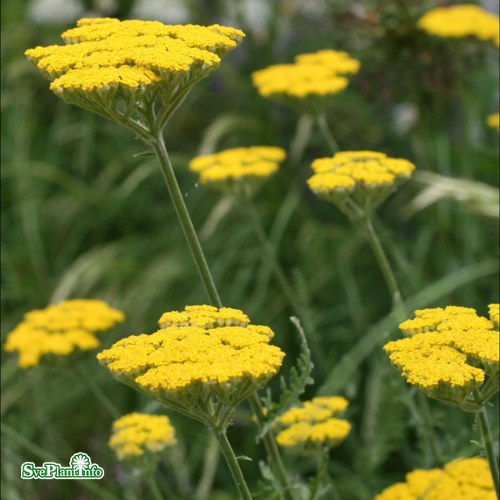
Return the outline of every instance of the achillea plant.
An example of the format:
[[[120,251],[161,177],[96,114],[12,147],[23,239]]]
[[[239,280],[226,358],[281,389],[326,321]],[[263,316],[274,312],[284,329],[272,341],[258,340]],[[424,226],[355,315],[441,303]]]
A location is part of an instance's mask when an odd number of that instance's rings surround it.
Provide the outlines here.
[[[313,115],[323,113],[333,97],[347,87],[349,82],[348,75],[358,73],[361,63],[345,52],[325,49],[314,53],[301,54],[296,56],[294,64],[278,64],[257,71],[252,74],[252,80],[260,95],[266,98],[270,98]]]
[[[339,396],[314,397],[311,401],[303,402],[301,407],[292,408],[279,417],[275,423],[280,427],[285,427],[276,436],[277,441],[280,446],[300,451],[309,452],[334,447],[344,440],[350,432],[351,424],[346,420],[341,418],[348,406],[348,400]]]
[[[189,169],[199,175],[201,184],[221,189],[228,192],[236,194],[253,184],[257,184],[277,171],[281,162],[285,159],[286,153],[282,148],[269,146],[255,146],[229,149],[214,154],[195,157],[189,164]]]
[[[487,461],[483,458],[460,458],[445,465],[444,469],[414,470],[406,475],[406,481],[395,484],[387,488],[375,497],[375,500],[417,500],[423,498],[427,500],[442,500],[446,499],[467,500],[494,500],[496,496]]]
[[[332,157],[315,159],[311,166],[315,173],[307,182],[311,190],[319,197],[333,203],[348,216],[353,219],[362,218],[370,215],[388,196],[399,184],[410,177],[415,167],[409,160],[391,158],[381,152],[363,151],[347,151],[337,153]]]
[[[269,381],[279,371],[284,355],[278,347],[268,344],[274,334],[268,326],[251,325],[247,316],[240,310],[201,305],[187,307],[182,311],[166,312],[159,320],[160,330],[150,335],[143,334],[124,338],[99,354],[97,358],[119,380],[141,391],[170,408],[203,423],[213,432],[219,443],[240,493],[243,498],[251,497],[226,435],[226,430],[231,421],[235,407]]]
[[[109,446],[115,451],[118,460],[134,461],[150,454],[158,454],[167,447],[175,444],[175,431],[168,417],[164,415],[152,415],[137,413],[134,412],[123,416],[113,422],[112,427],[112,434],[108,442]]]
[[[493,113],[488,116],[486,120],[487,125],[491,128],[498,130],[500,129],[500,113]]]
[[[94,349],[100,346],[96,333],[108,330],[124,320],[124,313],[112,308],[107,303],[98,300],[82,299],[78,300],[67,300],[40,310],[36,310],[26,313],[22,322],[17,325],[7,336],[3,349],[8,352],[17,352],[19,356],[18,363],[21,368],[32,368],[43,362],[50,362],[56,359],[63,359],[78,352]]]
[[[467,411],[477,411],[498,391],[499,357],[499,345],[498,322],[479,316],[473,308],[449,306],[444,309],[440,308],[417,310],[414,319],[408,320],[400,324],[400,329],[408,338],[390,342],[383,347],[392,362],[401,372],[408,382],[422,390],[430,397],[457,405]],[[491,317],[495,318],[498,313],[498,304],[490,305]]]
[[[430,34],[438,37],[451,38],[475,37],[479,39],[492,42],[498,47],[500,43],[499,32],[499,17],[496,15],[485,10],[480,6],[472,4],[463,4],[446,7],[437,7],[428,12],[421,17],[418,22],[418,26],[423,30]]]
[[[499,390],[499,364],[500,350],[498,324],[499,316],[499,304],[489,304],[490,319],[478,315],[474,309],[454,306],[417,310],[414,319],[403,322],[400,327],[407,338],[387,343],[384,347],[391,361],[400,371],[408,383],[423,391],[429,397],[458,406],[464,411],[475,412],[485,452],[488,461],[496,492],[498,497],[500,484],[498,467],[486,412],[486,404]]]
[[[169,25],[153,21],[130,20],[122,21],[111,18],[86,18],[78,20],[76,27],[61,34],[66,45],[54,45],[26,50],[26,56],[32,60],[45,77],[51,80],[50,89],[65,101],[96,113],[131,129],[145,142],[149,142],[161,129],[195,83],[218,67],[222,58],[239,44],[244,35],[240,30],[223,26]]]

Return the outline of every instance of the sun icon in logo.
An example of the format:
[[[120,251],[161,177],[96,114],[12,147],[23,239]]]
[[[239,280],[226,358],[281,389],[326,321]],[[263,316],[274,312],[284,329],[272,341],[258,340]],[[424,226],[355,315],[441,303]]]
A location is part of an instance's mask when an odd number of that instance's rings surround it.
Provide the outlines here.
[[[83,470],[89,468],[91,463],[90,457],[85,453],[75,453],[70,459],[69,464],[73,469],[77,475],[83,475]]]

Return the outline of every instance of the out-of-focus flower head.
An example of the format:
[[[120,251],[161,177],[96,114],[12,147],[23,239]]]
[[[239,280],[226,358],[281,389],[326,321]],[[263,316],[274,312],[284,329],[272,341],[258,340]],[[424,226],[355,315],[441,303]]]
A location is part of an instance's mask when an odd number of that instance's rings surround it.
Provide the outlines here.
[[[334,447],[344,440],[350,432],[351,425],[347,420],[341,418],[348,406],[348,402],[345,398],[338,396],[324,396],[314,398],[310,401],[303,402],[302,406],[292,408],[279,417],[276,421],[277,425],[285,428],[276,435],[276,440],[280,446],[302,452],[316,452],[321,449]]]
[[[357,73],[360,67],[360,61],[350,57],[349,53],[326,49],[313,53],[301,54],[296,56],[294,64],[283,64],[273,65],[257,71],[252,74],[252,81],[261,96],[273,99],[304,112],[314,115],[324,112],[334,96],[346,88],[349,82],[348,76]]]
[[[254,146],[229,149],[214,154],[195,157],[189,164],[190,170],[199,174],[201,184],[236,193],[242,185],[251,185],[259,182],[268,177],[277,171],[281,162],[285,159],[286,153],[282,148],[266,146]]]
[[[421,17],[418,22],[418,26],[423,30],[432,35],[440,37],[451,38],[475,37],[481,40],[491,41],[498,47],[500,43],[499,28],[499,16],[489,12],[477,5],[471,4],[463,4],[446,7],[437,7],[428,12]]]
[[[23,320],[8,335],[3,349],[8,352],[15,352],[19,354],[18,363],[21,368],[28,368],[36,366],[42,361],[48,361],[57,357],[65,357],[79,350],[87,350],[96,348],[101,344],[95,334],[111,328],[124,320],[124,313],[111,308],[107,303],[98,300],[80,299],[78,300],[66,300],[39,310],[34,310],[25,314]]]
[[[114,450],[119,460],[136,460],[141,458],[148,454],[156,454],[161,452],[167,447],[175,444],[175,431],[168,417],[164,415],[152,415],[137,413],[131,413],[121,417],[113,422],[112,427],[112,434],[108,442],[109,446]]]

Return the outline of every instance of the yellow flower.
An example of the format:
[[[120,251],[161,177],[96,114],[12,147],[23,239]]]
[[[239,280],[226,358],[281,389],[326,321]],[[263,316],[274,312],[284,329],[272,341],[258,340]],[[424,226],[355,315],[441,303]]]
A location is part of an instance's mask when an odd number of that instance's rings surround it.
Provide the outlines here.
[[[94,333],[109,329],[124,320],[123,313],[110,307],[104,302],[97,300],[82,300],[67,300],[40,310],[36,310],[26,313],[22,322],[9,332],[3,349],[8,352],[18,351],[19,356],[18,363],[21,368],[28,368],[38,365],[45,356],[66,356],[72,354],[76,349],[85,350],[93,349],[101,345]]]
[[[317,397],[305,402],[299,407],[292,408],[279,417],[276,421],[278,425],[287,427],[277,435],[276,440],[280,446],[293,448],[299,451],[312,451],[326,447],[333,447],[343,441],[350,431],[352,425],[346,420],[338,417],[342,416],[348,405],[348,401],[344,398],[337,396],[328,396],[326,397]]]
[[[466,459],[458,459],[447,464],[444,469],[416,470],[406,474],[406,483],[397,483],[387,488],[375,497],[375,500],[418,500],[422,498],[429,500],[441,500],[445,499],[462,500],[494,500],[496,496],[488,464],[484,458],[470,458]]]
[[[422,16],[418,22],[418,26],[429,34],[441,37],[461,38],[471,36],[484,40],[491,41],[498,47],[499,45],[499,17],[474,4],[463,4],[447,7],[436,7]]]
[[[196,157],[190,162],[189,166],[190,170],[199,174],[201,183],[220,188],[230,187],[242,181],[250,181],[263,179],[275,173],[286,156],[286,152],[282,149],[277,147],[261,146],[229,149],[215,154]]]
[[[498,130],[500,129],[500,113],[493,113],[488,116],[486,121],[487,125],[491,128],[494,128]]]
[[[412,163],[407,160],[387,157],[384,153],[368,151],[348,151],[337,153],[332,157],[315,159],[311,166],[315,173],[307,181],[309,188],[319,197],[334,203],[349,216],[354,218],[360,215],[364,215],[374,210],[390,193],[399,183],[410,177],[415,167]]]
[[[147,452],[155,454],[160,452],[167,447],[175,444],[175,432],[168,417],[163,415],[152,415],[136,413],[131,413],[121,417],[113,422],[112,427],[112,435],[108,442],[109,446],[114,450],[119,460],[125,460],[136,459],[145,455]]]
[[[399,327],[408,338],[390,342],[384,346],[384,350],[388,353],[392,363],[398,368],[409,383],[425,391],[430,397],[458,405],[467,410],[475,410],[498,391],[499,355],[499,342],[498,325],[493,319],[498,309],[498,305],[493,304],[489,306],[492,320],[478,316],[474,309],[454,306],[424,309],[415,311],[415,318],[401,323]],[[490,385],[487,392],[481,394],[481,389],[487,378]],[[478,390],[480,395],[479,402],[475,395]]]
[[[218,67],[222,58],[240,43],[244,35],[240,30],[216,25],[209,26],[185,25],[171,26],[155,21],[128,20],[122,21],[111,18],[79,19],[76,27],[61,34],[66,45],[54,45],[30,49],[25,52],[26,56],[33,61],[45,77],[51,80],[51,90],[66,101],[102,115],[118,123],[141,125],[150,128],[153,115],[154,102],[157,101],[156,115],[160,129],[185,95],[196,82]]]
[[[184,311],[165,313],[160,320],[161,329],[150,335],[142,334],[122,339],[106,350],[98,354],[97,358],[117,379],[134,387],[159,400],[167,406],[205,422],[208,402],[213,398],[216,405],[223,404],[233,408],[264,384],[277,373],[282,363],[284,354],[278,347],[268,344],[274,333],[267,327],[250,324],[247,316],[240,310],[202,305],[185,307]]]
[[[322,111],[329,102],[332,97],[346,88],[349,82],[345,75],[358,73],[360,62],[352,58],[346,53],[333,50],[321,50],[315,53],[301,54],[295,58],[295,63],[273,65],[253,73],[252,78],[253,83],[261,96],[274,99],[314,114]]]

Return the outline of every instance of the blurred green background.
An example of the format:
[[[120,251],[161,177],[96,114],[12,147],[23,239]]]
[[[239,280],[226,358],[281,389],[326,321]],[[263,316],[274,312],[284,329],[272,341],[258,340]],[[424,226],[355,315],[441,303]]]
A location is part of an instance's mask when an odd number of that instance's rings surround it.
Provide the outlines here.
[[[60,42],[59,34],[85,15],[155,18],[169,23],[225,24],[241,28],[247,35],[241,46],[225,59],[218,70],[197,85],[168,126],[165,140],[224,304],[245,310],[254,323],[270,325],[287,357],[282,373],[286,374],[298,354],[297,334],[288,318],[293,313],[245,216],[229,199],[199,186],[186,164],[194,156],[236,146],[276,145],[288,150],[297,144],[297,114],[260,97],[251,84],[250,73],[271,64],[291,62],[296,54],[327,48],[347,51],[363,63],[360,71],[326,114],[342,150],[378,150],[413,161],[421,171],[388,200],[379,212],[381,235],[409,303],[413,308],[458,305],[473,307],[486,316],[488,303],[498,302],[498,132],[485,127],[486,116],[498,108],[498,48],[473,39],[446,40],[429,37],[415,27],[420,15],[434,6],[456,2],[378,0],[351,2],[343,0],[291,1],[106,1],[38,1],[2,2],[2,341],[27,311],[67,298],[100,298],[126,313],[127,322],[101,338],[104,347],[129,334],[153,331],[162,312],[207,301],[153,157],[133,156],[145,149],[128,131],[57,99],[23,53],[28,48]],[[418,413],[410,390],[388,363],[380,348],[393,325],[378,324],[390,310],[390,297],[364,236],[332,205],[317,200],[305,186],[313,158],[331,155],[318,130],[313,127],[300,161],[288,161],[255,197],[255,206],[285,270],[314,323],[316,350],[314,380],[304,397],[320,392],[342,394],[352,401],[348,415],[354,427],[348,439],[331,453],[329,470],[343,499],[368,499],[413,468],[434,466],[417,437]],[[29,371],[18,370],[15,357],[2,354],[2,496],[7,499],[102,498],[139,498],[143,487],[137,475],[117,463],[107,444],[112,420],[69,368],[43,366]],[[200,474],[207,441],[205,430],[175,414],[169,414],[177,430],[179,444],[160,464],[159,482],[175,498],[189,498]],[[56,481],[20,481],[19,468],[22,461],[67,460],[76,451],[86,451],[107,473],[97,485]],[[430,400],[444,459],[477,455],[472,416]],[[147,398],[118,383],[87,353],[78,364],[122,411],[159,411]],[[249,409],[243,404],[229,433],[236,452],[254,458],[241,466],[255,492],[264,450],[255,441]],[[211,499],[235,498],[232,482],[223,462],[219,464]],[[313,462],[285,456],[291,471],[306,480],[313,472]]]

